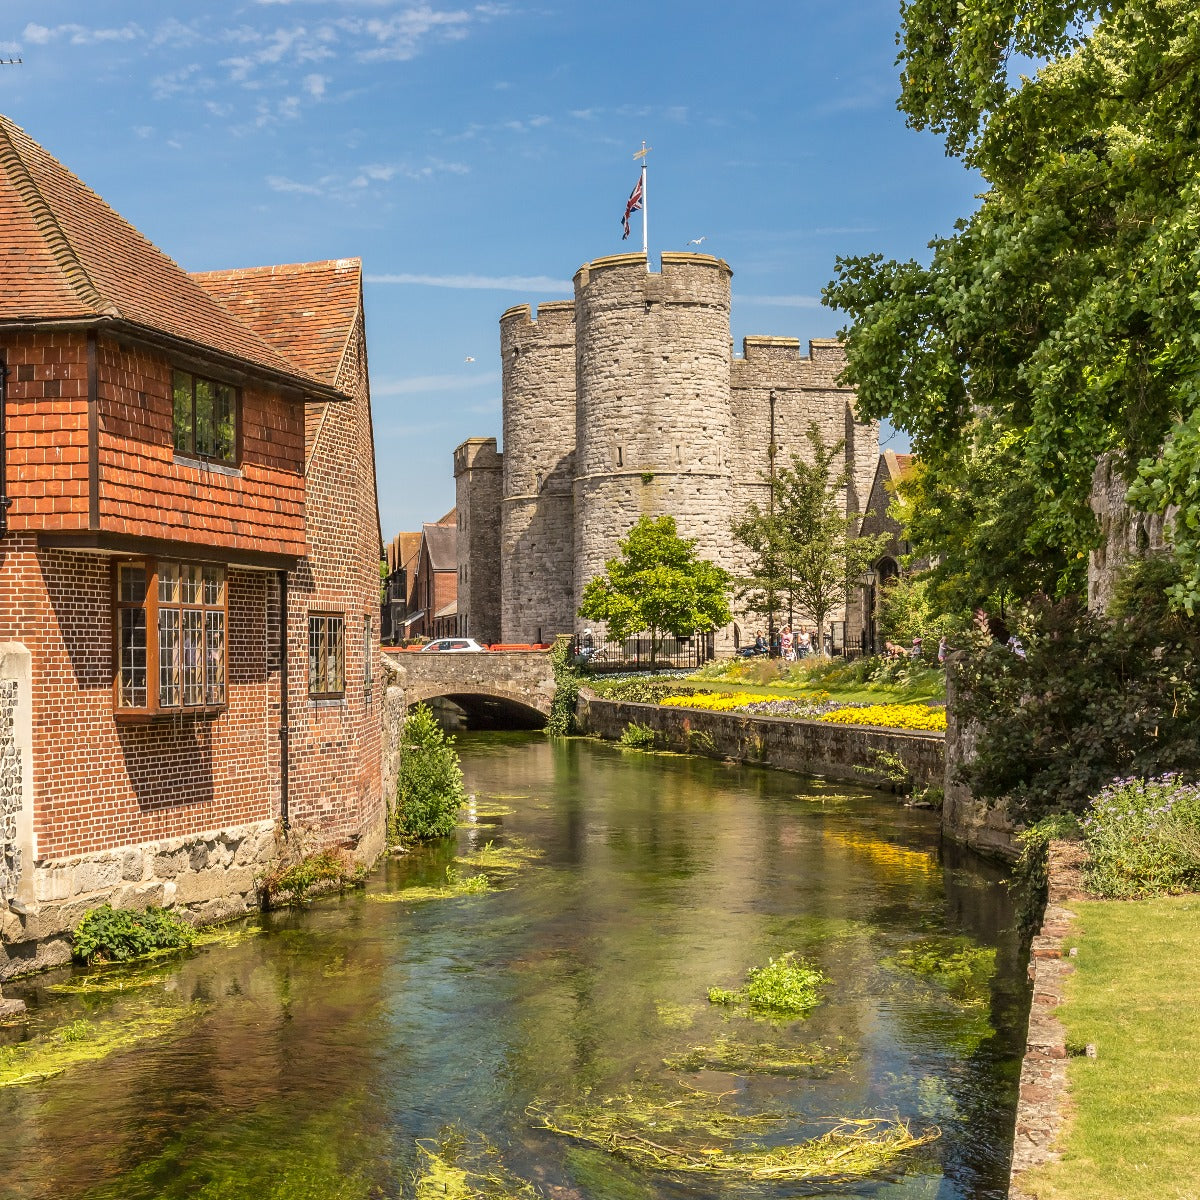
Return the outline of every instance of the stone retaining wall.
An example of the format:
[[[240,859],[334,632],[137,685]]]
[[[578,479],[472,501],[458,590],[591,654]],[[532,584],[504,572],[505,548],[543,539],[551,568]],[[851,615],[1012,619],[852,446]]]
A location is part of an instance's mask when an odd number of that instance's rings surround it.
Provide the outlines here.
[[[1079,869],[1083,851],[1078,843],[1054,842],[1049,847],[1048,875],[1049,881],[1048,899],[1041,930],[1032,942],[1029,975],[1033,985],[1026,1049],[1021,1071],[1010,1182],[1009,1200],[1035,1200],[1020,1188],[1021,1173],[1059,1157],[1053,1145],[1065,1118],[1067,1048],[1064,1028],[1055,1013],[1063,1002],[1065,981],[1073,969],[1067,929],[1074,915],[1066,905],[1083,895]]]
[[[115,907],[141,909],[153,904],[178,910],[200,923],[212,923],[257,910],[256,879],[278,860],[276,823],[268,819],[245,826],[174,838],[59,860],[41,860],[32,866],[34,900],[23,913],[5,910],[0,916],[0,982],[17,975],[67,963],[72,955],[70,933],[87,912],[107,902]]]
[[[861,783],[867,778],[854,767],[874,763],[876,751],[899,756],[917,787],[942,786],[944,775],[944,738],[940,733],[889,730],[875,727],[837,725],[829,723],[606,700],[583,690],[577,708],[577,719],[582,731],[615,741],[631,722],[654,729],[663,748]]]

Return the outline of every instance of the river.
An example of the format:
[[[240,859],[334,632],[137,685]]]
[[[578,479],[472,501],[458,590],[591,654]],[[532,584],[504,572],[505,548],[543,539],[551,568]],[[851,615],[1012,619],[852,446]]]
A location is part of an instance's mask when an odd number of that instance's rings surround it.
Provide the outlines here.
[[[517,846],[538,854],[486,893],[420,902],[399,895],[409,884],[442,884],[456,848],[439,846],[387,862],[363,889],[243,923],[223,942],[149,968],[53,973],[5,990],[30,1002],[29,1023],[0,1033],[66,1045],[157,1023],[157,1035],[33,1085],[0,1089],[0,1196],[32,1200],[196,1198],[212,1200],[348,1200],[410,1196],[430,1162],[419,1143],[474,1171],[526,1182],[549,1200],[618,1200],[813,1195],[980,1200],[1003,1196],[1028,995],[1011,902],[995,866],[938,842],[936,818],[868,790],[700,759],[646,754],[580,740],[552,742],[537,734],[468,734],[459,739],[467,785],[479,804],[458,835],[458,853]],[[659,1171],[546,1128],[541,1119],[589,1104],[611,1113],[654,1097],[693,1102],[700,1091],[714,1111],[770,1115],[766,1144],[814,1136],[842,1119],[899,1121],[931,1139],[876,1177],[826,1185],[749,1182],[733,1174]],[[708,988],[739,989],[750,970],[793,950],[828,979],[809,1015],[785,1021],[708,1000]],[[756,1070],[712,1059],[736,1046],[817,1054],[808,1070]]]

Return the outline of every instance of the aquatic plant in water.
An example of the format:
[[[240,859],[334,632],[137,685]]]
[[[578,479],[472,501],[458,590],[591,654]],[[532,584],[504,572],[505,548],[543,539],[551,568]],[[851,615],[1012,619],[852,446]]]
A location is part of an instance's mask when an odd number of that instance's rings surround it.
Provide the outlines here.
[[[470,1140],[458,1129],[448,1129],[436,1140],[420,1140],[417,1144],[421,1159],[421,1167],[413,1176],[416,1200],[537,1200],[539,1194],[530,1183],[515,1176],[502,1165],[498,1150],[482,1135]]]
[[[12,1045],[0,1045],[0,1088],[40,1083],[78,1065],[98,1061],[169,1031],[182,1021],[203,1011],[200,1003],[184,1005],[163,1002],[159,995],[138,998],[140,1002],[126,1009],[120,1021],[75,1020],[46,1033]]]
[[[853,1056],[845,1049],[814,1045],[783,1046],[767,1043],[747,1043],[720,1036],[712,1045],[695,1047],[686,1053],[666,1058],[662,1061],[669,1069],[692,1073],[707,1070],[743,1075],[765,1075],[818,1077],[829,1074],[851,1062]]]
[[[711,1003],[734,1006],[744,1005],[754,1012],[777,1016],[804,1016],[820,1003],[819,989],[829,980],[819,969],[790,950],[778,959],[771,958],[766,966],[749,968],[746,985],[736,990],[714,987],[709,989],[708,998]]]
[[[542,857],[544,852],[527,846],[518,839],[513,839],[504,845],[497,845],[492,841],[488,841],[480,849],[456,857],[455,862],[482,871],[512,872],[522,869],[535,859]]]
[[[834,1182],[872,1175],[894,1166],[900,1155],[935,1140],[941,1133],[935,1127],[917,1133],[904,1121],[881,1118],[837,1118],[809,1125],[822,1131],[804,1140],[764,1144],[762,1138],[796,1119],[794,1114],[775,1112],[741,1113],[722,1106],[724,1097],[688,1088],[672,1093],[650,1087],[640,1091],[580,1105],[532,1106],[528,1111],[548,1130],[607,1150],[640,1167],[669,1172],[718,1174],[747,1181],[797,1182],[817,1179]]]
[[[486,874],[462,876],[454,866],[447,866],[445,873],[445,882],[440,885],[414,885],[402,888],[395,892],[370,894],[369,899],[375,902],[419,902],[446,899],[487,893],[493,890],[491,882]]]

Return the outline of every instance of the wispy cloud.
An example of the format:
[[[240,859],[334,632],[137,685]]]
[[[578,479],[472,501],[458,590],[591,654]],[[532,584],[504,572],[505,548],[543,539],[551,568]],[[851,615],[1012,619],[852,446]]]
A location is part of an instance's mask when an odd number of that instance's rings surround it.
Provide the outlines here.
[[[464,163],[439,160],[430,160],[424,164],[402,163],[371,163],[349,168],[343,172],[326,174],[314,179],[297,180],[281,175],[270,175],[266,177],[267,186],[278,192],[335,198],[348,201],[363,197],[369,190],[397,179],[426,182],[440,175],[466,175],[471,169]],[[294,110],[288,109],[283,112],[284,117],[295,115]]]
[[[418,376],[389,380],[379,383],[372,383],[371,390],[373,397],[377,397],[474,390],[482,386],[494,386],[500,382],[500,372],[485,372]]]
[[[63,40],[75,45],[83,45],[106,42],[129,41],[145,38],[146,34],[142,27],[132,22],[118,28],[91,28],[75,23],[67,23],[54,26],[47,26],[35,23],[27,23],[22,35],[26,42],[43,45],[56,41]]]
[[[425,286],[454,289],[512,291],[569,294],[573,293],[572,282],[541,276],[486,276],[470,274],[462,275],[430,275],[410,273],[365,275],[365,283]]]

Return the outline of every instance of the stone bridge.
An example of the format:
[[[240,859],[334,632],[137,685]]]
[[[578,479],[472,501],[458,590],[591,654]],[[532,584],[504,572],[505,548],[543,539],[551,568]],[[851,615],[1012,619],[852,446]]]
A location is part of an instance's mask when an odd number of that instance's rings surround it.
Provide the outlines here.
[[[389,686],[400,690],[403,708],[440,697],[447,698],[466,711],[472,727],[541,727],[548,716],[555,689],[550,651],[531,650],[455,653],[400,651],[384,647],[383,658],[389,677]]]

